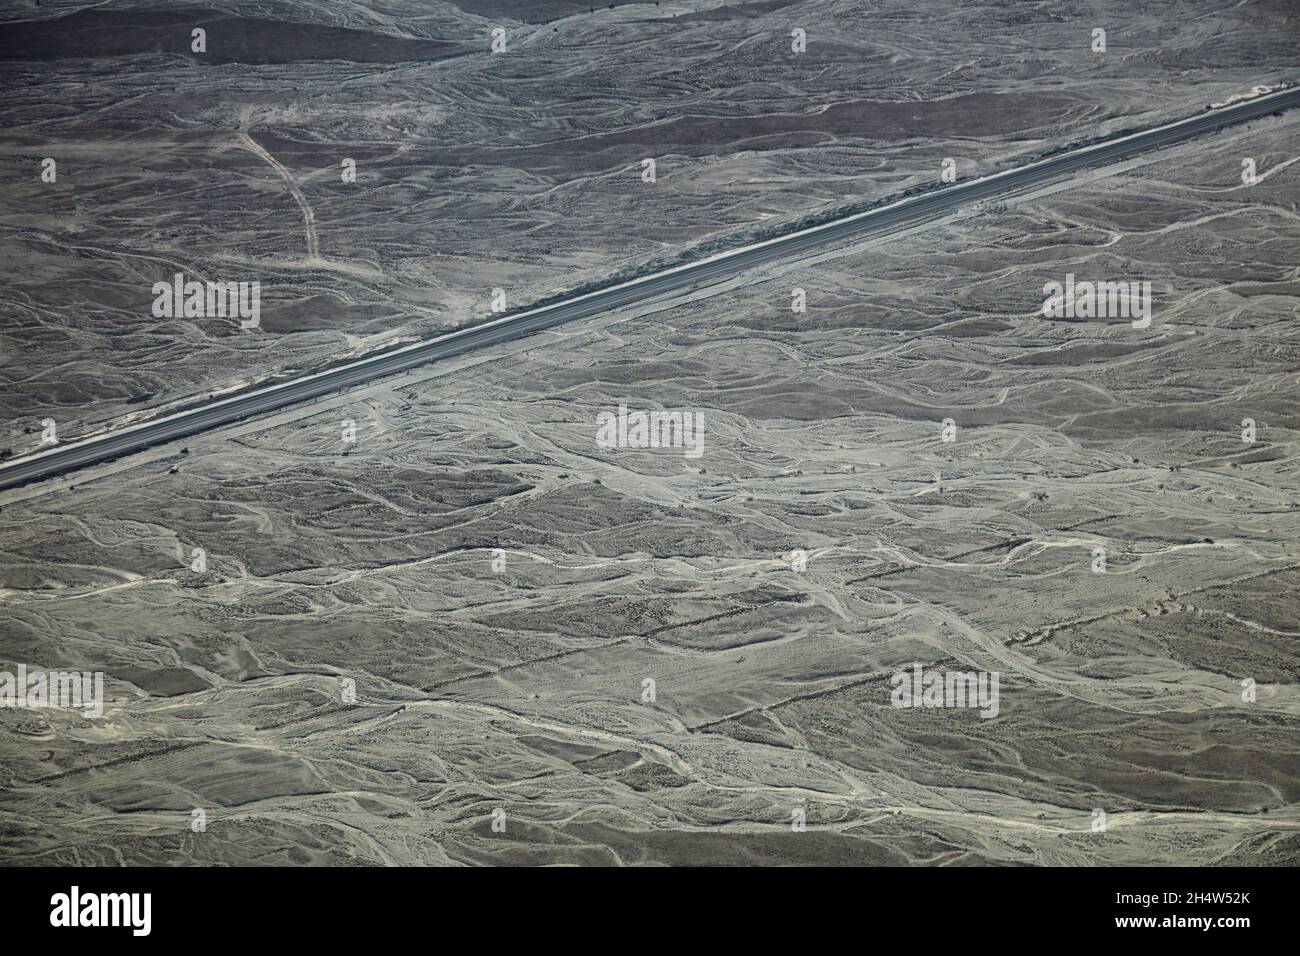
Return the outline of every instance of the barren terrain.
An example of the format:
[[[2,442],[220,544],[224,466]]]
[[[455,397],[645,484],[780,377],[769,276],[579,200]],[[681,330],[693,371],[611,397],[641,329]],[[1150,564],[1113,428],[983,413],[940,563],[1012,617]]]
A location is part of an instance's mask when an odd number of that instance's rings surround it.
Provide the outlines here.
[[[1291,864],[1300,862],[1300,372],[1300,178],[1292,113],[917,228],[546,333],[40,486],[0,493],[0,666],[105,672],[106,714],[0,708],[0,864]],[[1296,19],[1285,3],[1155,4],[985,4],[831,3],[528,5],[509,3],[353,5],[223,4],[208,38],[233,14],[316,23],[297,49],[245,36],[244,59],[198,63],[174,50],[115,59],[18,61],[0,26],[0,69],[34,91],[4,104],[5,417],[16,446],[43,415],[85,424],[484,315],[493,286],[525,301],[730,233],[879,197],[935,176],[946,155],[966,174],[1069,141],[1188,112],[1296,69]],[[257,333],[149,318],[150,284],[179,270],[264,282],[263,328]],[[1044,283],[1066,277],[1151,281],[1152,325],[1042,316]],[[1000,713],[892,706],[891,677],[913,665],[1000,674]],[[597,416],[622,405],[703,415],[703,453],[599,446]],[[373,33],[370,60],[333,59],[340,29]],[[39,157],[61,155],[58,186],[39,183]],[[484,52],[494,24],[509,26],[510,52]],[[1091,26],[1108,27],[1109,54],[1088,52]],[[102,50],[128,42],[86,20]],[[357,184],[339,182],[341,157],[358,158]],[[808,29],[808,53],[788,53],[794,25]],[[640,181],[641,157],[659,157],[657,183]]]

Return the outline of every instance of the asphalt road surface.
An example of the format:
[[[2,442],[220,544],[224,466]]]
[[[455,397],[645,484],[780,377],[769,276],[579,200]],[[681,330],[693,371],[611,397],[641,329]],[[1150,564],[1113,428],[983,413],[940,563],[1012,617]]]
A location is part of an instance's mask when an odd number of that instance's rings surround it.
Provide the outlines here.
[[[776,259],[796,257],[811,250],[911,227],[970,203],[1012,193],[1084,170],[1097,167],[1299,105],[1300,88],[1292,88],[1191,117],[1165,126],[1113,138],[997,174],[957,184],[854,215],[595,291],[514,313],[395,350],[378,353],[350,363],[88,438],[57,445],[0,466],[0,489],[19,486],[95,464],[367,382],[431,362],[688,287],[710,283]]]

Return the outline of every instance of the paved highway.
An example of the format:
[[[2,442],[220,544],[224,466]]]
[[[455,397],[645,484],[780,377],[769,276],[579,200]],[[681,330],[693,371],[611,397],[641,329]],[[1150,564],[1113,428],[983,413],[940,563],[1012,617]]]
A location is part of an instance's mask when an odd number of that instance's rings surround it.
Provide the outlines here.
[[[112,459],[455,355],[691,286],[715,281],[773,260],[794,257],[814,249],[895,231],[951,212],[964,205],[1021,190],[1062,176],[1127,159],[1141,153],[1300,105],[1299,87],[1255,98],[1149,130],[1109,139],[997,174],[942,188],[864,212],[540,307],[503,315],[490,321],[319,372],[92,437],[61,444],[0,465],[0,489],[18,486]]]

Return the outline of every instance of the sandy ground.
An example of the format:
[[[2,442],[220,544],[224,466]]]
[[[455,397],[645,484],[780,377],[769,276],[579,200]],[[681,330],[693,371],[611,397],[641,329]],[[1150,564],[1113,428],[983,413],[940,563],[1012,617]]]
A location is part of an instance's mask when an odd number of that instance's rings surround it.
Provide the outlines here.
[[[344,863],[1295,864],[1300,853],[1298,534],[1297,121],[1290,116],[1154,156],[1115,174],[977,209],[900,238],[835,251],[682,298],[576,325],[431,373],[413,375],[82,475],[78,482],[0,496],[1,661],[106,672],[109,702],[100,720],[54,710],[0,710],[0,860],[11,863]],[[1067,275],[1151,281],[1153,323],[1044,319],[1042,287]],[[890,679],[912,666],[1000,674],[1000,712],[893,707]],[[596,418],[619,405],[703,414],[703,451],[600,447]],[[1241,158],[1256,159],[1260,180],[1242,184]],[[793,288],[806,290],[807,313],[791,312]],[[207,571],[189,571],[193,548],[205,549]]]

